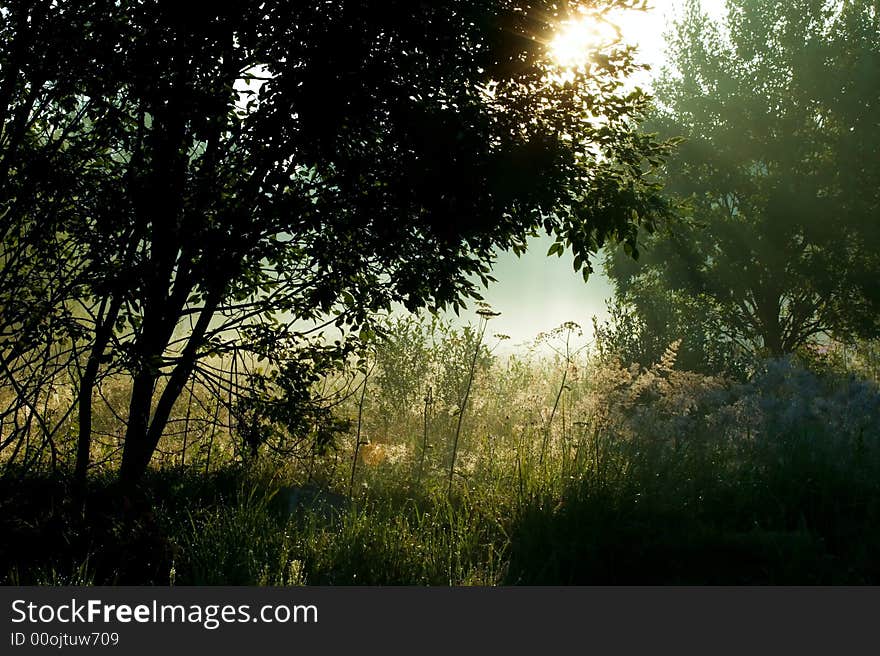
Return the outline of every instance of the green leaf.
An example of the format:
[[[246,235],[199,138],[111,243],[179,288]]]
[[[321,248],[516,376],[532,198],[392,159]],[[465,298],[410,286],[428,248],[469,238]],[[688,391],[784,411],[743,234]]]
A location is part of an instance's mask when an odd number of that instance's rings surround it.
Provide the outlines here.
[[[556,256],[561,257],[564,252],[564,248],[563,244],[559,242],[555,242],[548,251],[547,256],[551,256],[555,254]]]

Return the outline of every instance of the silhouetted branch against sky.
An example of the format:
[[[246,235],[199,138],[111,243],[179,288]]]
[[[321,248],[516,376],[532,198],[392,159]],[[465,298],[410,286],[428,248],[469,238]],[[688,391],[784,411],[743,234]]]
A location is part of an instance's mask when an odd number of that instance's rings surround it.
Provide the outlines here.
[[[494,272],[497,282],[485,290],[485,297],[501,315],[494,322],[494,328],[510,336],[509,349],[542,333],[547,332],[567,321],[576,321],[586,328],[585,339],[591,339],[591,317],[595,315],[601,320],[608,318],[605,301],[614,292],[598,266],[586,285],[579,273],[573,270],[570,255],[559,258],[545,256],[553,240],[547,236],[533,239],[528,252],[518,259],[513,253],[500,253]],[[638,47],[638,59],[652,68],[636,75],[634,83],[650,88],[652,76],[664,65],[664,35],[673,19],[681,13],[685,0],[651,0],[648,11],[615,12],[608,18],[618,23],[622,39]],[[594,38],[595,32],[588,23],[574,28],[572,32],[562,38],[563,55],[574,56]],[[714,19],[721,19],[724,13],[724,0],[702,0],[703,9]],[[477,320],[472,317],[462,317],[466,320]]]

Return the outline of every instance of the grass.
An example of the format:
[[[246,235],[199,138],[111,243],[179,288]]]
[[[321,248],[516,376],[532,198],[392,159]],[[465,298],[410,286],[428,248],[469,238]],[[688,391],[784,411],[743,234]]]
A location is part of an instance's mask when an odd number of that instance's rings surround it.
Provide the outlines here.
[[[875,584],[880,582],[880,393],[872,381],[830,373],[818,374],[791,362],[770,363],[746,385],[675,370],[673,353],[648,371],[578,357],[498,360],[485,351],[474,366],[474,333],[447,335],[454,345],[396,344],[391,354],[376,353],[376,374],[346,410],[360,415],[360,450],[352,478],[355,434],[337,450],[295,461],[266,459],[246,466],[228,457],[206,473],[200,462],[152,470],[140,496],[120,496],[110,474],[95,474],[84,505],[74,504],[64,475],[10,470],[0,483],[0,575],[9,584],[346,585],[715,584]],[[307,482],[342,494],[354,489],[350,503],[334,513],[309,505],[289,516],[277,499],[282,485]],[[414,362],[423,356],[422,376],[394,377],[391,362]],[[452,490],[449,494],[449,458],[456,437],[459,441]],[[467,411],[466,431],[458,429],[462,411]],[[471,355],[455,362],[449,352]]]
[[[71,517],[62,502],[40,520],[6,535],[28,549],[3,555],[9,583],[65,584],[402,585],[592,584],[864,584],[880,581],[877,487],[854,487],[850,481],[814,472],[805,485],[800,470],[782,469],[754,479],[719,480],[695,496],[683,493],[683,481],[655,477],[650,488],[628,478],[599,487],[589,479],[573,481],[561,494],[547,481],[531,480],[526,495],[504,494],[503,488],[477,488],[449,499],[442,481],[426,493],[404,499],[399,490],[373,490],[358,507],[334,516],[314,512],[288,518],[273,507],[271,487],[255,474],[233,469],[216,472],[210,481],[182,470],[154,474],[152,499],[139,510],[109,503],[112,486],[96,484],[86,518]],[[64,498],[63,491],[44,480],[42,506]]]

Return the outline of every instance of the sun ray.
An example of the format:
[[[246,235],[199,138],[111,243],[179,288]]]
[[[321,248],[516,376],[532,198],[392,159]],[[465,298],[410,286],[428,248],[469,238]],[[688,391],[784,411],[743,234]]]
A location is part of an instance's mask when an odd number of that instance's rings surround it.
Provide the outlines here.
[[[593,57],[595,53],[616,43],[621,40],[621,30],[616,24],[601,14],[595,13],[589,13],[562,23],[558,32],[548,45],[548,51],[554,63],[561,68],[575,68],[586,63]]]

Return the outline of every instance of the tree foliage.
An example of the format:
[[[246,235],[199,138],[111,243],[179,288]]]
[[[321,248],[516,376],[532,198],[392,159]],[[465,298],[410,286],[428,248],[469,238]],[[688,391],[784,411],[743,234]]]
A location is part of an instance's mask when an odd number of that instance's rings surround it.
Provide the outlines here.
[[[705,365],[721,350],[729,360],[743,353],[779,355],[792,352],[823,334],[845,339],[855,336],[877,336],[880,302],[875,281],[880,270],[877,214],[880,207],[880,165],[876,156],[880,142],[880,43],[877,39],[880,17],[876,3],[863,0],[842,3],[814,0],[774,3],[758,0],[728,0],[725,23],[716,24],[692,1],[669,37],[670,67],[658,81],[656,124],[661,133],[685,136],[685,142],[668,164],[668,186],[688,208],[675,228],[657,235],[644,247],[644,257],[636,264],[617,256],[609,267],[623,298],[632,301],[639,315],[666,344],[679,338]]]
[[[589,268],[589,257],[609,238],[635,243],[638,225],[653,222],[663,209],[652,172],[668,148],[636,128],[647,98],[622,86],[634,66],[631,49],[617,45],[563,79],[550,73],[544,43],[564,11],[552,2],[457,0],[446,2],[315,2],[167,3],[120,0],[71,5],[47,2],[3,2],[4,38],[2,47],[4,166],[24,176],[15,159],[19,140],[43,153],[63,153],[65,173],[38,161],[30,197],[8,187],[1,201],[14,228],[28,232],[37,267],[44,273],[63,263],[60,279],[71,284],[44,306],[22,305],[33,316],[67,316],[76,329],[68,335],[79,382],[78,476],[83,480],[89,463],[92,397],[100,376],[111,370],[126,372],[132,382],[121,467],[124,480],[136,481],[150,461],[177,399],[192,376],[213,381],[220,374],[205,362],[212,356],[274,359],[277,370],[318,327],[334,325],[346,335],[369,327],[374,313],[401,302],[407,309],[461,307],[465,298],[478,296],[476,281],[487,281],[497,249],[523,252],[528,237],[544,229],[572,250],[578,268]],[[42,209],[48,201],[65,210],[63,227]],[[61,240],[67,250],[53,255],[44,239]],[[609,0],[600,6],[633,6],[632,0]],[[15,252],[15,240],[4,239],[4,251]]]

